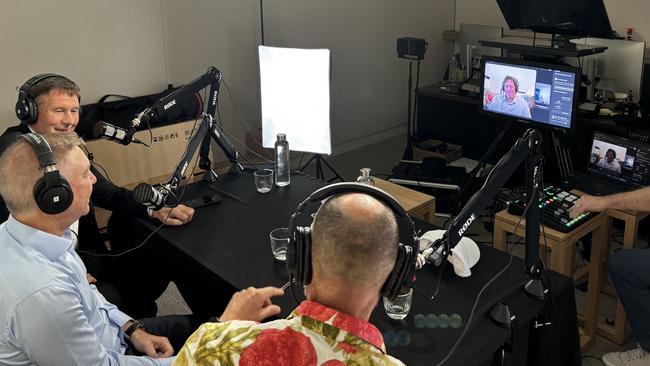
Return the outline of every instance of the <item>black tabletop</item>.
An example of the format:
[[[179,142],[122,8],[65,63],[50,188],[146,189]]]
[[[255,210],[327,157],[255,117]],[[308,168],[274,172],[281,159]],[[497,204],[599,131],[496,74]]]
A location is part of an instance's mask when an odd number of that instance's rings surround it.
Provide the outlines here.
[[[288,226],[288,219],[300,202],[326,183],[299,173],[292,173],[290,186],[274,187],[270,192],[263,194],[256,191],[251,172],[223,174],[215,183],[196,183],[187,187],[184,196],[191,197],[217,191],[225,197],[221,203],[198,209],[192,222],[185,226],[163,228],[156,235],[236,288],[257,287],[272,285],[280,287],[287,282],[284,263],[274,259],[270,250],[269,232],[275,228]],[[473,320],[464,338],[446,364],[451,365],[492,365],[495,352],[502,344],[510,342],[511,330],[501,328],[490,320],[489,313],[492,307],[502,301],[507,302],[516,316],[514,350],[510,356],[510,364],[525,364],[532,355],[538,353],[554,364],[573,364],[576,356],[579,363],[578,336],[575,321],[575,303],[571,282],[568,278],[552,272],[547,273],[552,292],[553,306],[547,308],[556,313],[550,316],[558,319],[567,318],[569,324],[554,324],[538,334],[529,333],[529,323],[536,315],[545,312],[545,303],[529,298],[523,291],[523,286],[528,279],[524,271],[524,261],[514,257],[509,268],[485,290],[478,302]],[[462,278],[456,276],[451,265],[447,265],[442,275],[440,268],[428,266],[417,272],[417,287],[429,297],[433,294],[439,276],[442,276],[438,295],[433,302],[415,292],[409,316],[402,321],[394,321],[388,318],[380,304],[375,310],[370,321],[384,333],[389,353],[409,364],[434,364],[443,359],[462,332],[480,290],[489,281],[509,262],[509,255],[481,244],[481,259],[472,270],[472,277]],[[432,314],[436,316],[458,314],[462,320],[460,328],[417,327],[414,320],[419,313],[419,318]],[[273,300],[283,308],[283,315],[287,314],[297,305],[287,291],[284,297]],[[308,225],[311,221],[310,213],[315,212],[318,207],[309,207],[299,217],[299,224]],[[433,229],[432,225],[416,220],[416,225],[422,232]],[[537,351],[530,352],[528,345],[534,337],[539,344],[535,345]],[[145,223],[149,230],[155,226]],[[552,349],[551,355],[545,349]]]

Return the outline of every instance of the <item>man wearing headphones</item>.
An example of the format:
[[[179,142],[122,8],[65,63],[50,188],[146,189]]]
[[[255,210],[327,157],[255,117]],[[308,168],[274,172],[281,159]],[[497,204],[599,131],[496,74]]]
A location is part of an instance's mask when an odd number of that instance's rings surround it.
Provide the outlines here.
[[[248,321],[237,321],[204,324],[191,336],[178,354],[175,365],[203,365],[218,359],[222,364],[257,365],[336,365],[343,364],[402,365],[400,361],[387,354],[380,331],[368,321],[381,295],[386,293],[386,285],[390,283],[391,292],[403,284],[403,277],[409,277],[410,271],[394,276],[396,267],[404,268],[399,259],[403,246],[398,244],[398,229],[395,214],[374,196],[362,193],[341,193],[329,197],[319,209],[311,228],[296,228],[295,235],[287,254],[287,266],[291,274],[290,261],[295,260],[297,267],[307,267],[298,271],[296,281],[304,286],[306,298],[287,318],[260,324]],[[292,254],[293,245],[305,247]],[[413,266],[412,257],[405,266]],[[229,315],[230,304],[224,314]],[[292,259],[293,254],[303,258]],[[390,282],[397,277],[401,279],[396,282]]]
[[[0,192],[11,213],[7,221],[0,225],[0,286],[0,364],[27,365],[169,365],[173,360],[172,356],[194,329],[188,316],[168,316],[135,320],[107,301],[86,279],[86,268],[74,248],[75,239],[70,229],[71,224],[90,211],[90,198],[96,179],[90,168],[90,164],[81,148],[82,140],[72,131],[43,136],[31,133],[23,135],[0,158]],[[278,307],[268,306],[270,296],[283,294],[281,289],[268,288],[244,290],[221,317],[225,319],[241,318],[258,321],[279,311]]]
[[[527,102],[517,95],[519,88],[519,81],[514,77],[510,76],[506,76],[503,81],[501,91],[501,93],[491,98],[488,96],[485,101],[487,109],[491,111],[503,113],[530,119],[531,115],[530,107]]]
[[[200,320],[206,320],[211,314],[203,314],[208,310],[225,306],[229,293],[224,294],[223,300],[217,296],[208,305],[203,297],[206,288],[200,288],[194,279],[174,271],[175,266],[168,265],[172,255],[162,253],[155,243],[149,243],[139,249],[119,257],[99,257],[87,254],[83,256],[90,273],[103,281],[107,281],[117,288],[119,295],[106,295],[113,301],[119,304],[124,310],[137,317],[150,317],[156,315],[157,307],[155,301],[165,290],[170,280],[175,280],[190,307]],[[80,88],[68,78],[54,74],[40,74],[31,78],[20,87],[16,109],[16,115],[22,122],[18,125],[7,129],[0,138],[0,154],[22,134],[33,132],[43,134],[72,132],[78,124],[80,113]],[[157,211],[148,211],[145,207],[134,200],[131,191],[113,184],[92,165],[91,170],[97,180],[93,187],[90,214],[82,217],[78,224],[78,230],[73,230],[78,236],[80,249],[85,252],[94,252],[100,255],[106,254],[105,238],[99,236],[92,206],[93,205],[109,210],[113,213],[112,218],[124,219],[126,217],[154,218],[168,225],[183,225],[191,221],[194,213],[193,209],[183,205],[179,205],[173,208],[165,207]],[[125,244],[121,223],[109,225],[109,237],[113,240],[112,248],[136,245],[140,243],[141,239]],[[219,284],[217,288],[226,292],[231,291],[230,287]],[[0,222],[5,220],[9,213],[5,213],[0,218]],[[89,281],[94,281],[94,277],[89,276]],[[188,266],[177,266],[182,269]],[[5,208],[3,203],[0,207]]]
[[[600,160],[596,165],[600,168],[605,169],[621,174],[621,167],[619,162],[615,160],[616,156],[615,150],[609,148],[606,153],[605,158]]]

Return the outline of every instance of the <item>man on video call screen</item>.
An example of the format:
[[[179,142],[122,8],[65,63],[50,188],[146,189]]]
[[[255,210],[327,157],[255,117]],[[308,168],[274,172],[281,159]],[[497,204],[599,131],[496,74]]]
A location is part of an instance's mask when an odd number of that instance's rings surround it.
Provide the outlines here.
[[[488,92],[484,101],[486,110],[503,113],[529,119],[531,118],[530,105],[521,97],[517,94],[519,91],[519,81],[513,76],[507,75],[502,81],[500,93],[496,94],[491,91]]]

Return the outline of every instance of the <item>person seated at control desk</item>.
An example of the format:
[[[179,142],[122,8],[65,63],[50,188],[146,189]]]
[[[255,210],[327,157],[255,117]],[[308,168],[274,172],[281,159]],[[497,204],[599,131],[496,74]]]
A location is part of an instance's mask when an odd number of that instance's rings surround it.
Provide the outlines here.
[[[491,111],[504,113],[530,119],[531,117],[531,107],[524,99],[517,95],[519,88],[519,82],[514,76],[506,76],[503,81],[500,95],[495,95],[489,91],[486,97],[484,103],[486,103],[486,109]]]
[[[160,252],[156,243],[150,241],[141,248],[118,257],[106,257],[82,254],[90,273],[99,279],[102,291],[106,282],[116,287],[119,294],[112,293],[108,298],[119,303],[121,307],[136,317],[156,316],[157,308],[155,301],[166,289],[170,280],[174,280],[194,314],[204,321],[214,313],[207,314],[206,307],[215,310],[225,306],[232,290],[229,285],[215,284],[214,292],[224,292],[224,299],[214,298],[215,303],[204,304],[203,295],[206,290],[205,286],[199,286],[194,279],[197,275],[189,274],[189,266],[178,266],[181,270],[174,270],[175,266],[165,264],[171,255]],[[112,253],[139,245],[143,238],[136,238],[124,223],[135,217],[154,218],[168,225],[184,225],[192,220],[195,210],[181,204],[173,208],[165,207],[157,211],[149,211],[134,200],[131,191],[114,185],[92,165],[91,170],[97,180],[93,187],[90,214],[80,218],[77,229],[80,250],[108,254],[104,243],[105,239],[98,234],[93,205],[112,211],[109,231]],[[20,87],[16,109],[17,116],[22,122],[18,125],[7,129],[0,137],[0,154],[23,133],[36,132],[41,134],[73,132],[79,121],[80,109],[80,89],[75,83],[66,77],[54,74],[40,74],[31,78]],[[8,215],[7,211],[0,218],[1,223]],[[4,202],[0,206],[4,209]]]
[[[621,167],[619,161],[615,160],[616,156],[616,152],[611,148],[607,150],[605,158],[598,161],[597,166],[600,168],[606,169],[621,174]]]
[[[327,199],[318,210],[311,229],[311,258],[312,273],[311,282],[305,286],[306,299],[286,318],[262,324],[245,321],[203,324],[190,338],[179,352],[174,365],[198,365],[211,364],[218,360],[222,364],[257,365],[331,365],[347,364],[368,365],[403,365],[400,361],[386,354],[381,333],[368,320],[379,299],[382,286],[395,266],[398,249],[398,230],[395,216],[390,209],[373,197],[358,193],[343,193]]]
[[[629,322],[638,342],[637,348],[623,352],[615,352],[604,354],[602,359],[606,366],[650,366],[650,273],[647,269],[650,262],[650,248],[641,249],[636,248],[617,251],[610,255],[608,262],[609,274],[627,314]],[[587,195],[583,195],[569,210],[571,216],[575,217],[586,211],[599,212],[608,209],[626,209],[646,212],[650,211],[650,187],[646,187],[634,191],[599,197]]]
[[[134,320],[105,299],[86,279],[86,268],[74,248],[75,239],[70,229],[71,224],[90,211],[90,196],[96,179],[91,170],[89,162],[80,146],[84,142],[73,132],[47,135],[25,134],[0,157],[0,192],[11,214],[7,221],[0,225],[0,286],[0,365],[171,365],[174,349],[179,349],[195,328],[188,316],[169,316]],[[280,309],[270,303],[270,297],[283,294],[282,289],[272,288],[256,289],[250,288],[235,295],[221,319],[246,319],[257,321],[278,313]]]

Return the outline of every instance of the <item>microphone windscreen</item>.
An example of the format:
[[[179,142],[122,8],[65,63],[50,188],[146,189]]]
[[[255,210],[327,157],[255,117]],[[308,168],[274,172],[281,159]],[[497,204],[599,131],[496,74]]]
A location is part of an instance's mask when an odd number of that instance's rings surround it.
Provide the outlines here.
[[[155,193],[154,192],[154,188],[150,185],[146,183],[141,183],[136,186],[132,192],[134,200],[140,204],[144,204],[154,200]]]
[[[95,125],[93,131],[93,136],[97,138],[98,137],[102,136],[104,131],[105,126],[103,121],[98,121]]]

